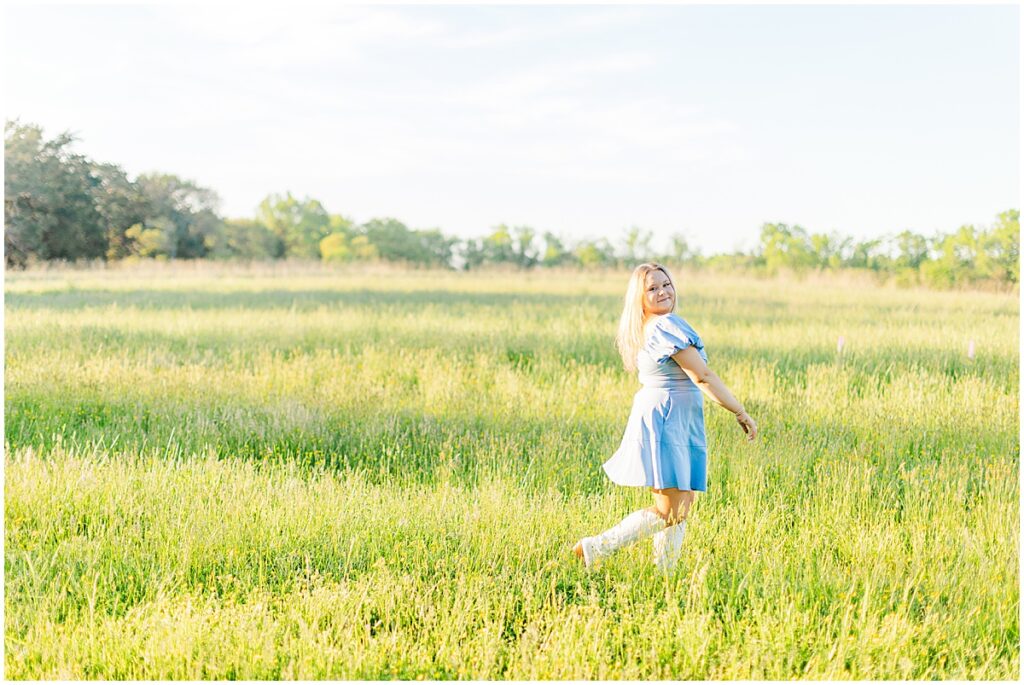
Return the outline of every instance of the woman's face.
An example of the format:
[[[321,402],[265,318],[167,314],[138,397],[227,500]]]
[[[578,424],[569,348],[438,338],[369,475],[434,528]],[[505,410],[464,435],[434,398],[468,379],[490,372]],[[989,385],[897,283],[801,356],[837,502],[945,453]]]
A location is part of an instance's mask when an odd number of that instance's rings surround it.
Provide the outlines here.
[[[674,288],[666,274],[660,270],[654,270],[647,273],[645,277],[645,288],[643,302],[645,315],[660,315],[672,312],[675,304],[675,293]]]

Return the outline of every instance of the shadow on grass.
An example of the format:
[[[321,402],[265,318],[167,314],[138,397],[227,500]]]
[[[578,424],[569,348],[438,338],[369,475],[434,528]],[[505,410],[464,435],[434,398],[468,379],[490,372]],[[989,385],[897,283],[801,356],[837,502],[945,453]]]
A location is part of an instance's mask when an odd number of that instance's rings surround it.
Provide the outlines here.
[[[324,289],[291,290],[277,289],[252,291],[213,292],[206,290],[159,291],[155,290],[121,291],[94,289],[5,294],[7,309],[46,309],[67,310],[116,306],[150,310],[178,310],[237,309],[315,311],[320,308],[363,307],[373,310],[384,308],[406,307],[413,311],[427,304],[441,305],[456,312],[469,308],[473,310],[500,309],[516,304],[538,305],[557,313],[582,304],[593,304],[614,313],[620,301],[619,297],[584,294],[473,292],[442,290],[422,290],[406,291],[365,289],[338,290]]]
[[[600,466],[617,448],[627,416],[609,424],[536,415],[476,413],[471,408],[447,409],[442,415],[425,409],[367,407],[319,408],[300,427],[282,420],[273,406],[210,407],[197,401],[167,406],[147,406],[137,401],[23,393],[7,398],[5,438],[9,448],[34,447],[45,452],[58,445],[90,451],[153,455],[163,459],[184,459],[212,453],[219,458],[237,458],[258,464],[294,463],[310,471],[354,472],[371,483],[414,487],[448,481],[472,488],[488,477],[499,476],[517,484],[524,492],[541,492],[553,488],[565,495],[594,494],[611,488]],[[749,403],[762,423],[762,437],[751,447],[735,439],[734,425],[722,425],[728,417],[709,415],[710,473],[722,486],[719,496],[728,497],[733,463],[748,464],[754,453],[765,462],[756,468],[766,479],[793,479],[799,469],[811,469],[820,458],[867,458],[882,468],[933,462],[943,458],[979,459],[1020,453],[1012,430],[989,426],[938,426],[895,420],[881,429],[874,423],[804,421],[779,401]],[[796,483],[766,482],[766,489],[788,490]]]

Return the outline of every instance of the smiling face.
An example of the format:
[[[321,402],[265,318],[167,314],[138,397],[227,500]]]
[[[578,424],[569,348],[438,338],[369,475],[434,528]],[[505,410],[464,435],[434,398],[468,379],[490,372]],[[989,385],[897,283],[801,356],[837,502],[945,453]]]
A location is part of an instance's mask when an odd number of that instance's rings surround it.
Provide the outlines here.
[[[668,276],[662,270],[652,270],[646,274],[643,304],[645,317],[666,314],[674,310],[676,293]]]

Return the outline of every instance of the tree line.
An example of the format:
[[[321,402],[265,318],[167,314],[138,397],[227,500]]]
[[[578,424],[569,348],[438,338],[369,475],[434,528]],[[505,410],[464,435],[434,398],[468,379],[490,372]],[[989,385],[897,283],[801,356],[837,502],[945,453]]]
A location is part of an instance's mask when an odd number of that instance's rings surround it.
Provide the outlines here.
[[[71,150],[75,138],[67,132],[46,140],[39,125],[5,122],[5,255],[8,269],[50,260],[199,259],[271,260],[289,258],[319,259],[327,262],[386,261],[426,267],[473,269],[488,264],[503,264],[525,269],[560,266],[624,266],[652,259],[670,264],[774,274],[782,270],[798,272],[853,269],[866,270],[901,283],[946,287],[977,283],[1014,284],[1019,282],[1019,211],[1013,208],[1000,213],[989,228],[966,225],[949,234],[921,235],[908,230],[881,239],[857,240],[837,234],[811,233],[799,225],[764,223],[758,246],[751,251],[705,256],[693,248],[681,232],[670,236],[666,245],[655,247],[653,232],[634,226],[624,231],[615,244],[605,238],[569,242],[551,232],[539,232],[528,226],[497,225],[482,237],[462,239],[446,235],[439,228],[413,229],[394,218],[377,218],[358,224],[343,215],[330,213],[319,201],[286,193],[267,195],[251,218],[226,218],[218,215],[219,198],[215,192],[172,174],[141,174],[132,180],[119,165],[94,161]]]

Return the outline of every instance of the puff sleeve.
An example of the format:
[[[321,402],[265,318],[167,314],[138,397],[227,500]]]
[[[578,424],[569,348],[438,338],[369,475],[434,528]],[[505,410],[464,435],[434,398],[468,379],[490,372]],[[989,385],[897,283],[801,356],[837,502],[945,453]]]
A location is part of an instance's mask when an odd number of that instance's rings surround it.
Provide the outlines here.
[[[687,322],[677,315],[673,313],[663,316],[656,322],[652,331],[645,341],[644,349],[657,364],[664,364],[673,354],[690,346],[696,347],[702,359],[706,362],[707,358],[703,343],[697,333]]]

